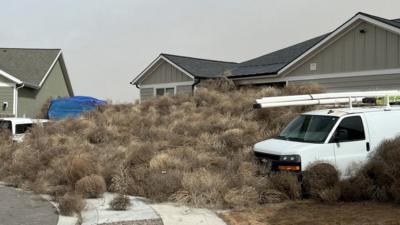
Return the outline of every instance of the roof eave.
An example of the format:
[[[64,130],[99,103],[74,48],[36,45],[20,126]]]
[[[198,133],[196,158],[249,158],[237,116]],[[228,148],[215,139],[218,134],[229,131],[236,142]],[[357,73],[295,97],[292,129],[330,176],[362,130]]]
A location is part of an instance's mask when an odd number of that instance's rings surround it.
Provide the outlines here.
[[[129,83],[136,86],[140,85],[139,82],[141,78],[142,77],[161,59],[167,62],[191,78],[195,80],[196,76],[190,73],[190,72],[179,66],[168,58],[162,54],[160,54],[156,59],[152,61],[152,63],[148,66],[138,75]]]
[[[264,76],[274,77],[278,75],[277,72],[272,72],[270,73],[265,73],[253,74],[239,75],[227,76],[227,78],[235,79],[236,78],[250,78]]]
[[[293,60],[285,66],[278,71],[277,74],[280,75],[285,72],[286,73],[292,71],[291,67],[292,68],[295,68],[296,63],[300,62],[300,60],[301,60],[316,50],[325,43],[333,38],[348,27],[360,20],[361,20],[372,23],[378,26],[381,26],[386,25],[385,27],[395,32],[400,34],[400,28],[391,24],[377,19],[370,15],[365,13],[359,12],[336,29],[317,43],[310,48],[302,54]]]

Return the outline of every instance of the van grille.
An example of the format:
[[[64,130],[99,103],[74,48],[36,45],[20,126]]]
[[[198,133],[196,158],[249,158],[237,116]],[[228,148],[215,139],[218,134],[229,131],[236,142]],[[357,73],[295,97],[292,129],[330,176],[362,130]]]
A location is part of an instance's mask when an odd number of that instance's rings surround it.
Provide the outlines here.
[[[267,159],[271,161],[279,161],[280,159],[280,155],[276,155],[264,153],[257,152],[255,151],[254,153],[257,158],[262,159]]]

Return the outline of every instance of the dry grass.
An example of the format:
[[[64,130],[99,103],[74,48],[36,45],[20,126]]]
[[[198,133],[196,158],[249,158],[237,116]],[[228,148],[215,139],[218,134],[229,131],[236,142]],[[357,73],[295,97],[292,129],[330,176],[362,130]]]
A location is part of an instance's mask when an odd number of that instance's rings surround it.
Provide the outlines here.
[[[119,194],[115,196],[109,204],[111,209],[113,210],[122,211],[126,210],[127,208],[131,206],[131,203],[129,197],[125,195]]]
[[[271,182],[275,188],[277,190],[286,195],[288,199],[295,200],[300,199],[301,195],[301,185],[300,183],[297,175],[290,173],[276,173],[278,174],[273,174],[270,178]]]
[[[58,204],[59,202],[59,207],[60,213],[61,215],[70,216],[71,216],[76,213],[77,214],[79,214],[85,206],[85,204],[82,197],[80,195],[72,193],[66,193],[64,196],[59,199]]]
[[[61,195],[66,191],[74,190],[79,180],[92,174],[96,174],[104,178],[108,190],[123,194],[144,196],[156,201],[172,200],[202,207],[237,207],[249,205],[255,201],[261,203],[278,201],[283,196],[259,172],[257,165],[253,163],[251,146],[258,141],[272,137],[290,120],[304,110],[310,110],[310,107],[292,107],[255,110],[251,107],[256,98],[286,94],[299,94],[323,91],[316,85],[289,87],[285,89],[267,88],[249,88],[237,89],[229,82],[221,80],[198,89],[194,96],[159,97],[139,104],[109,105],[103,106],[76,119],[68,119],[50,122],[43,128],[35,127],[22,144],[13,145],[5,139],[0,140],[0,180],[12,180],[17,186],[32,189],[37,192]],[[297,198],[298,194],[290,193],[289,198]]]
[[[102,197],[102,196],[106,190],[106,185],[103,177],[102,177],[98,175],[89,175],[91,176],[86,176],[80,179],[75,185],[75,191],[80,194],[87,198],[97,198]]]
[[[390,201],[400,203],[400,156],[399,152],[400,148],[400,137],[385,141],[381,144],[368,162],[354,173],[354,175],[348,179],[342,182],[341,186],[342,192],[342,200],[347,201],[372,200],[385,202]]]
[[[295,201],[276,204],[261,206],[240,211],[226,212],[222,213],[222,218],[230,225],[333,225],[395,225],[399,224],[400,218],[400,207],[389,203],[365,202],[340,203],[334,204],[326,204],[310,201]]]
[[[329,164],[321,163],[317,163],[308,167],[305,171],[303,177],[303,189],[305,196],[308,196],[314,199],[319,200],[323,202],[336,202],[340,198],[339,175],[338,170]]]

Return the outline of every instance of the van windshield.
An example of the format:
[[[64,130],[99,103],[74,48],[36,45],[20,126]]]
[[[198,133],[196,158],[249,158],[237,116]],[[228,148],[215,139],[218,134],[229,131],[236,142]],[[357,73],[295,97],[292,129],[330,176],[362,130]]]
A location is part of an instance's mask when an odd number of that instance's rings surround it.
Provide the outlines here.
[[[331,116],[311,115],[301,115],[296,118],[291,122],[288,125],[280,134],[277,138],[279,139],[286,140],[301,142],[314,143],[323,143],[326,139],[335,124],[338,120],[338,117]]]

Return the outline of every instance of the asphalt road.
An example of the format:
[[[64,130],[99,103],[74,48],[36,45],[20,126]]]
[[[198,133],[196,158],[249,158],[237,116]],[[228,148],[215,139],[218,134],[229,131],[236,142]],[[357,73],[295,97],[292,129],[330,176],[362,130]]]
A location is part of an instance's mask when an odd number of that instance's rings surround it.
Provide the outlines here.
[[[35,195],[16,190],[14,188],[6,187],[0,185],[0,225],[56,225],[58,221],[58,215],[56,210],[48,201],[44,200],[39,197]]]

